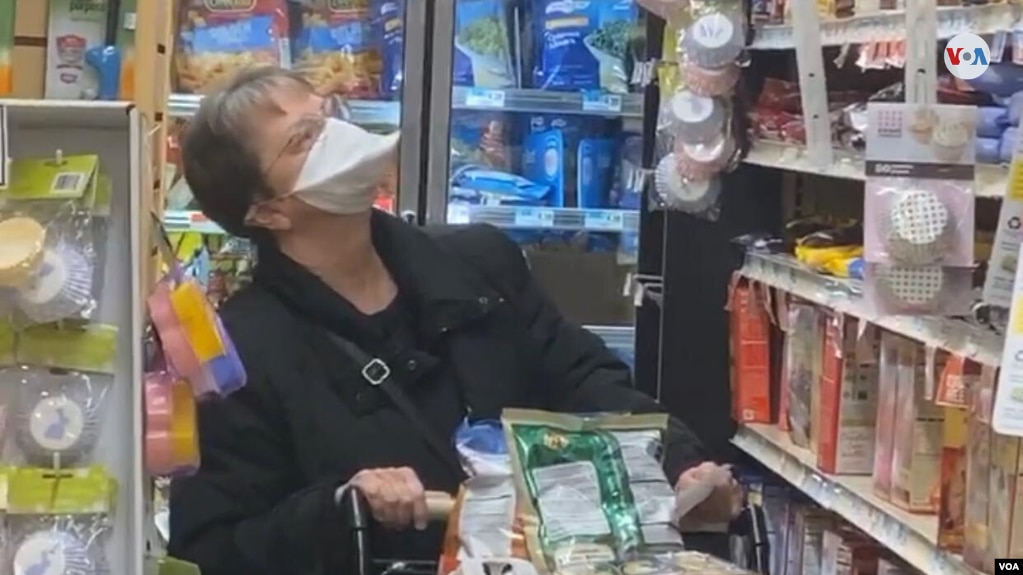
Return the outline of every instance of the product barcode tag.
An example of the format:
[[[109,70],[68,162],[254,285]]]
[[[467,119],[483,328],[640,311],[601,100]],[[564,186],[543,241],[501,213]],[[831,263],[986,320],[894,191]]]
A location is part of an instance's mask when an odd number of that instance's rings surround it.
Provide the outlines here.
[[[0,189],[6,189],[9,184],[9,162],[10,160],[8,150],[8,133],[7,110],[6,106],[0,104]]]
[[[587,212],[584,217],[584,225],[585,229],[595,231],[621,231],[624,226],[624,219],[622,213],[610,210],[600,210]]]
[[[519,208],[515,210],[514,223],[516,227],[543,228],[548,228],[553,226],[554,222],[554,214],[553,210],[540,208]]]
[[[474,88],[469,90],[466,96],[466,106],[473,108],[504,108],[505,104],[505,92],[501,90],[492,90],[486,89]]]
[[[616,113],[621,112],[623,99],[621,95],[605,93],[598,91],[588,91],[583,93],[582,110],[589,112],[605,112]]]
[[[76,196],[81,194],[83,189],[87,183],[89,175],[81,172],[59,172],[54,177],[51,187],[50,193],[54,196]]]

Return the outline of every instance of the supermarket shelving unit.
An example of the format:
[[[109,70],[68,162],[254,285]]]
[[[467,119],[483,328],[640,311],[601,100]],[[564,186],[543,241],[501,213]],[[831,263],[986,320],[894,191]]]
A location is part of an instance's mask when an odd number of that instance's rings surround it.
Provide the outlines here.
[[[696,376],[708,387],[721,386],[729,379],[727,353],[727,314],[706,311],[708,307],[723,308],[732,270],[750,279],[864,320],[937,349],[947,350],[989,366],[999,366],[1003,339],[991,331],[960,320],[934,317],[917,318],[873,315],[863,303],[858,282],[824,278],[801,267],[789,256],[745,255],[727,245],[731,238],[743,233],[779,230],[787,213],[777,207],[794,205],[784,183],[806,174],[863,182],[863,159],[831,148],[822,48],[884,39],[907,39],[906,88],[907,102],[934,103],[937,91],[936,50],[939,41],[964,31],[980,34],[1012,29],[1021,20],[1021,7],[1004,4],[971,7],[934,9],[933,2],[906,0],[906,10],[821,23],[814,2],[792,3],[792,25],[758,28],[751,50],[795,50],[807,133],[805,147],[766,142],[754,143],[742,167],[726,178],[722,219],[714,225],[679,214],[665,213],[664,250],[664,295],[661,342],[662,349],[659,382],[662,400],[688,420],[718,450],[725,436],[734,448],[754,458],[817,502],[871,535],[911,565],[929,575],[975,575],[958,556],[937,549],[937,518],[908,514],[875,497],[869,477],[831,476],[817,471],[812,453],[795,446],[773,426],[721,423],[729,418],[727,391],[709,390],[699,403],[691,401],[692,386],[683,380]],[[979,166],[976,197],[995,201],[1003,196],[1009,174],[1005,167]],[[687,393],[671,393],[680,380]],[[693,335],[694,324],[699,325],[699,335]]]

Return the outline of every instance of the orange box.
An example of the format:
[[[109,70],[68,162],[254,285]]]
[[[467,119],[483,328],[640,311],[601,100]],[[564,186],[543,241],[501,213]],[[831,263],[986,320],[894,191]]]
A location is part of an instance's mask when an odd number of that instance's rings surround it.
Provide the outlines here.
[[[739,422],[750,423],[771,423],[770,378],[769,319],[764,295],[749,281],[740,279],[733,284],[730,296],[730,326],[731,378],[733,417]]]
[[[858,320],[836,313],[831,313],[825,329],[824,353],[820,383],[820,396],[818,420],[817,465],[825,473],[870,475],[874,465],[875,427],[877,412],[877,383],[879,368],[879,343],[876,329],[868,325],[861,334]]]
[[[941,491],[939,511],[938,544],[940,548],[961,553],[964,543],[967,467],[967,447],[968,435],[967,410],[963,408],[946,407],[943,430],[943,443],[941,465]]]

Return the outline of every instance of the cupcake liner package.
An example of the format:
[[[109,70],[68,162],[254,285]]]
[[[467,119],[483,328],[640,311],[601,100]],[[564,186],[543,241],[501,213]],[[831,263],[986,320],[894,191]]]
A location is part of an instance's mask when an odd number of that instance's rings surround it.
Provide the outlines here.
[[[882,313],[958,315],[968,313],[972,300],[974,213],[975,108],[965,106],[871,103],[868,107],[866,166],[867,177],[864,210],[864,237],[866,293],[873,306]]]
[[[0,213],[0,244],[8,247],[0,257],[0,288],[0,297],[6,300],[4,307],[13,308],[21,323],[42,324],[64,320],[88,320],[95,310],[100,258],[95,249],[94,211],[106,212],[110,195],[101,193],[110,182],[99,175],[98,157],[93,155],[64,156],[58,150],[52,158],[21,159],[11,162],[12,183],[3,194],[5,201]]]

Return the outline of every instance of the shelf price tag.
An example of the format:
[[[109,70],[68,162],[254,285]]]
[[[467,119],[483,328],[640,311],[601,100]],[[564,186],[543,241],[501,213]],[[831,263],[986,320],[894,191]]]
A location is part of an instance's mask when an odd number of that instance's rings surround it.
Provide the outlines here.
[[[594,231],[622,231],[624,228],[624,218],[622,213],[614,210],[597,210],[593,211],[587,211],[584,216],[584,229]]]
[[[473,88],[468,91],[465,102],[467,107],[474,108],[492,108],[499,109],[505,107],[505,92],[501,90],[493,90],[477,88]]]
[[[622,108],[623,99],[621,95],[605,93],[598,91],[588,91],[583,93],[582,110],[589,112],[597,112],[620,113]]]
[[[447,222],[448,224],[457,225],[466,225],[470,223],[470,211],[469,206],[461,204],[450,204],[448,207]]]
[[[9,163],[10,159],[8,151],[8,133],[7,110],[6,106],[0,105],[0,189],[6,189],[9,184]]]
[[[554,211],[550,209],[536,208],[517,208],[514,217],[514,225],[517,227],[542,228],[551,228],[554,224]]]

